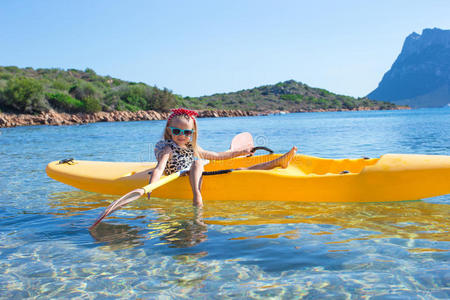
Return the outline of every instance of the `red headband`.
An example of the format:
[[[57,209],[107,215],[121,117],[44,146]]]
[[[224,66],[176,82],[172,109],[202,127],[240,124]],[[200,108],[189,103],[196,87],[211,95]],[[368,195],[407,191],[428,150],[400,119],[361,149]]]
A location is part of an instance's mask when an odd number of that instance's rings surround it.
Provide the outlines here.
[[[172,112],[170,116],[168,117],[168,121],[169,121],[174,117],[180,115],[186,115],[192,118],[194,121],[195,123],[195,119],[194,117],[198,116],[198,113],[194,111],[182,108],[176,108],[178,109],[173,109],[171,110]]]

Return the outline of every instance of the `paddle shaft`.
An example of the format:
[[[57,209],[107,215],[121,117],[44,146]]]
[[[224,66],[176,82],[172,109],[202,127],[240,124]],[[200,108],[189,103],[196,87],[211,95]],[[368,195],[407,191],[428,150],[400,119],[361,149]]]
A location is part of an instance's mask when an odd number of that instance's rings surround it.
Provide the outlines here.
[[[176,179],[190,170],[186,169],[185,170],[181,170],[175,173],[162,177],[157,181],[153,183],[147,185],[141,188],[144,190],[144,194],[147,193],[148,193],[159,187],[168,183]]]

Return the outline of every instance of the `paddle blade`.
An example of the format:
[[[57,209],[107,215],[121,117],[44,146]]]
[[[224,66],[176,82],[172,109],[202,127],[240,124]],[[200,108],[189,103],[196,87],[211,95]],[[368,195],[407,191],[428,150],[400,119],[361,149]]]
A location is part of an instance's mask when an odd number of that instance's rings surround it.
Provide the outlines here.
[[[248,132],[244,132],[239,134],[234,137],[231,143],[230,150],[237,151],[246,149],[250,149],[254,147],[254,144],[252,135]]]
[[[134,190],[126,194],[117,200],[110,204],[89,229],[92,229],[106,217],[116,210],[137,199],[143,195],[150,192],[155,189],[172,181],[176,179],[189,170],[187,168],[186,170],[182,170],[162,178],[156,182]]]
[[[109,205],[97,219],[89,229],[90,230],[91,230],[106,217],[116,210],[141,197],[145,192],[145,190],[141,188],[132,191],[126,194]]]

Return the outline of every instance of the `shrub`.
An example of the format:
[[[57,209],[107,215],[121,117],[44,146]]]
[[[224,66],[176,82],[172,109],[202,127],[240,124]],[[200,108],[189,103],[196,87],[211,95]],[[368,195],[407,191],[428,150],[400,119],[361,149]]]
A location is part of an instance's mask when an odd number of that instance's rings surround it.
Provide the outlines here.
[[[134,85],[130,86],[125,84],[119,87],[111,89],[104,97],[104,102],[111,107],[118,110],[130,110],[134,111],[138,110],[145,109],[147,103],[147,99],[145,99],[150,97],[150,92],[145,89],[145,86]],[[150,89],[152,88],[146,87]]]
[[[287,94],[283,95],[280,95],[280,98],[284,100],[290,101],[298,104],[302,102],[303,96],[304,95],[298,94]]]
[[[2,103],[6,106],[18,112],[31,113],[46,111],[49,109],[48,105],[45,100],[43,91],[43,87],[41,83],[37,80],[32,78],[21,77],[17,77],[8,81],[8,82],[2,94]]]
[[[337,100],[338,99],[333,99],[332,102],[332,107],[334,108],[341,109],[342,107],[342,102]]]
[[[75,85],[70,88],[69,93],[75,98],[79,100],[85,100],[88,98],[100,98],[100,94],[101,94],[92,84],[85,82],[79,82],[79,83]]]
[[[46,95],[49,103],[55,108],[59,110],[64,111],[71,112],[71,113],[84,111],[85,109],[85,103],[66,94],[59,93],[56,93],[52,94],[48,94]]]
[[[134,112],[137,111],[142,110],[142,109],[126,102],[122,100],[119,100],[115,107],[116,110],[123,111],[130,111]]]
[[[172,107],[176,104],[175,98],[176,99],[174,95],[169,90],[165,88],[162,90],[159,89],[155,87],[154,86],[153,91],[151,98],[147,103],[147,109],[150,109],[162,111],[167,111]]]
[[[67,91],[70,87],[70,83],[69,83],[65,81],[60,79],[56,79],[51,83],[51,87],[54,89],[60,90],[63,91]]]
[[[12,78],[14,76],[8,73],[0,73],[0,79],[3,80],[8,80]]]
[[[4,69],[11,73],[16,73],[20,72],[20,69],[18,67],[14,66],[7,66],[3,68],[6,68]]]
[[[350,98],[346,98],[346,100],[345,98],[343,102],[342,105],[343,103],[343,108],[350,109],[350,110],[355,108],[356,106],[356,105],[352,99]]]
[[[321,98],[323,99],[318,99],[317,104],[318,102],[318,105],[322,108],[328,108],[332,107],[331,102],[329,100],[325,99]]]
[[[122,84],[121,80],[113,78],[112,80],[114,80],[112,82],[114,86],[118,86]]]
[[[98,99],[92,97],[88,97],[82,100],[84,104],[84,111],[87,113],[94,113],[100,111],[101,111],[101,105]]]
[[[95,76],[97,75],[95,71],[94,70],[90,68],[86,68],[84,72],[90,75]]]
[[[151,88],[148,87],[143,85],[134,85],[126,88],[122,91],[121,99],[132,106],[142,109],[146,109],[148,105],[148,103],[152,96],[152,93]]]
[[[218,106],[218,105],[215,101],[211,101],[207,103],[207,107],[217,108]]]

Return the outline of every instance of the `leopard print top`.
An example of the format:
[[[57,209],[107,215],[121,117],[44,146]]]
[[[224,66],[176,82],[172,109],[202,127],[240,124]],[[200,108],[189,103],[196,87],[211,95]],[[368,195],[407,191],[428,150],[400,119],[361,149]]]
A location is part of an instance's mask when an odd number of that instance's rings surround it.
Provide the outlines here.
[[[187,143],[187,148],[182,148],[177,145],[173,140],[160,140],[155,146],[155,155],[157,159],[162,151],[166,146],[170,147],[172,151],[172,157],[168,161],[165,167],[164,172],[165,175],[169,175],[176,172],[181,170],[190,168],[195,159],[193,147],[191,143]]]

